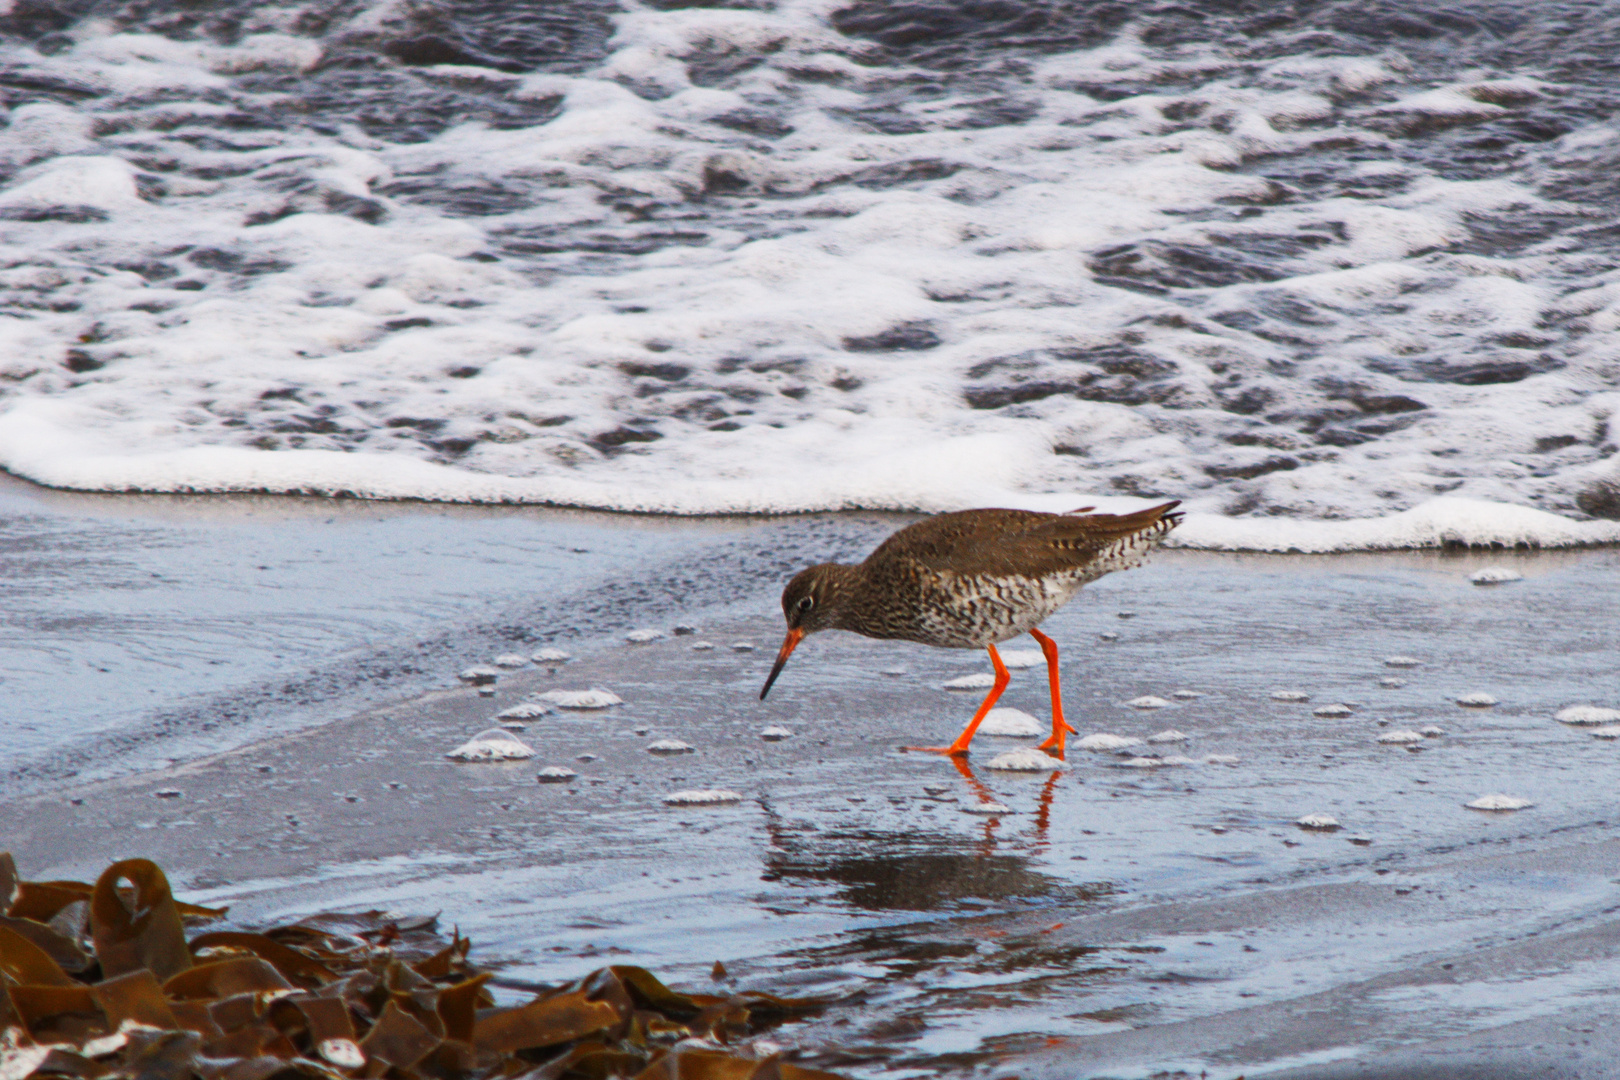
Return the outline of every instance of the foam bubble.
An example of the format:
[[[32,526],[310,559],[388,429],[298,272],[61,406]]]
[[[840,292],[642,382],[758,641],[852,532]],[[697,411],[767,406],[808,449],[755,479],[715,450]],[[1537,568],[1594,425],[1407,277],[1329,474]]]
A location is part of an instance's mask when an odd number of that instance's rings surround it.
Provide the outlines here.
[[[1446,735],[1445,729],[1431,724],[1418,729],[1420,734],[1427,738],[1441,737]]]
[[[1044,654],[1038,650],[998,650],[1004,666],[1010,670],[1025,669],[1037,666],[1044,662]]]
[[[1523,580],[1523,575],[1517,571],[1503,567],[1488,567],[1469,575],[1468,580],[1475,585],[1493,585]]]
[[[1335,831],[1341,828],[1340,823],[1332,816],[1320,813],[1310,813],[1296,820],[1295,824],[1304,830],[1319,831]]]
[[[978,815],[1001,815],[1010,814],[1014,812],[1006,805],[997,801],[992,800],[981,802],[962,804],[960,808],[961,812]]]
[[[572,655],[563,650],[552,647],[546,647],[535,652],[531,657],[532,661],[538,664],[548,664],[565,662],[572,659]]]
[[[1145,769],[1156,769],[1165,764],[1164,760],[1158,757],[1150,756],[1132,756],[1121,759],[1113,764],[1117,767],[1122,768]]]
[[[140,200],[134,178],[135,170],[129,163],[117,157],[94,155],[65,155],[25,171],[14,184],[0,194],[0,205],[17,211],[28,210],[48,211],[55,208],[90,207],[106,212],[137,209]]]
[[[1534,805],[1531,801],[1521,798],[1498,793],[1486,795],[1464,804],[1467,808],[1484,811],[1514,811],[1530,807]]]
[[[1611,725],[1594,729],[1590,732],[1594,737],[1607,740],[1620,739],[1620,725]]]
[[[1573,725],[1594,725],[1620,722],[1620,709],[1587,705],[1577,705],[1564,708],[1555,714],[1555,719],[1562,723]]]
[[[1482,692],[1472,692],[1462,695],[1456,699],[1458,705],[1473,708],[1485,708],[1495,706],[1499,701],[1490,694]]]
[[[1535,79],[1517,79],[1454,83],[1400,97],[1393,101],[1377,105],[1376,111],[1393,118],[1402,125],[1416,128],[1427,123],[1443,124],[1497,119],[1508,114],[1508,109],[1497,102],[1518,100],[1538,96]]]
[[[1422,743],[1426,736],[1419,731],[1405,730],[1396,730],[1379,734],[1376,741],[1382,744],[1403,745],[1410,745]]]
[[[954,678],[942,684],[942,688],[949,690],[966,690],[987,689],[993,685],[995,680],[993,674],[980,672]]]
[[[991,710],[986,714],[977,730],[982,734],[1013,737],[1031,737],[1043,734],[1043,727],[1035,717],[1018,709],[1006,707],[999,707]]]
[[[783,725],[768,725],[759,732],[760,738],[766,741],[781,741],[793,737],[794,733]]]
[[[1396,689],[1406,686],[1406,680],[1398,677],[1383,677],[1378,680],[1378,685],[1383,688]]]
[[[559,783],[567,782],[577,778],[578,774],[575,770],[562,766],[550,766],[540,769],[537,773],[537,782],[544,784]]]
[[[1039,750],[1029,747],[1022,747],[996,755],[985,763],[985,767],[993,770],[1027,772],[1052,771],[1064,768],[1066,763]]]
[[[1109,733],[1094,733],[1076,740],[1075,746],[1080,749],[1095,752],[1109,752],[1143,744],[1143,739]]]
[[[650,628],[643,628],[630,631],[624,635],[624,641],[633,644],[643,644],[661,639],[666,636],[662,630]]]
[[[1310,693],[1288,690],[1278,690],[1269,694],[1272,700],[1281,702],[1300,703],[1308,702],[1311,697]]]
[[[533,695],[536,699],[552,703],[559,708],[581,710],[601,709],[624,703],[618,695],[601,688],[592,688],[587,690],[552,690]]]
[[[491,728],[480,733],[470,740],[444,755],[451,760],[468,762],[518,760],[532,758],[537,754],[533,749],[506,730],[499,728]]]
[[[1176,700],[1195,700],[1207,696],[1202,692],[1185,689],[1173,691],[1170,696]]]
[[[646,747],[647,752],[657,755],[676,755],[694,753],[696,749],[692,745],[679,740],[671,739],[656,740]]]
[[[745,653],[755,651],[756,647],[754,644],[746,642],[735,642],[730,647],[734,652]]]
[[[1125,703],[1127,707],[1146,710],[1158,709],[1167,707],[1172,703],[1164,698],[1151,695],[1145,695],[1130,700]]]
[[[494,684],[502,673],[500,669],[489,665],[477,665],[464,669],[458,674],[458,678],[463,682],[473,686],[490,685]]]
[[[715,650],[716,646],[713,643],[706,641],[698,641],[691,644],[690,649],[693,651],[703,652]]]
[[[551,706],[546,703],[538,701],[524,701],[502,710],[496,714],[495,720],[528,720],[537,718],[550,714],[552,710]]]
[[[528,658],[517,654],[503,654],[494,658],[492,662],[493,666],[504,669],[513,669],[525,667],[529,662]]]
[[[1186,742],[1190,739],[1187,734],[1175,729],[1168,729],[1147,737],[1148,744],[1162,744]]]
[[[1387,667],[1402,668],[1414,668],[1423,664],[1423,660],[1410,656],[1399,655],[1385,658],[1383,662]]]
[[[745,796],[737,792],[725,789],[694,789],[674,792],[664,796],[663,801],[668,805],[685,807],[723,805],[741,802]]]
[[[1320,706],[1312,710],[1312,715],[1321,718],[1340,718],[1350,716],[1354,711],[1351,706],[1341,703],[1335,703]]]

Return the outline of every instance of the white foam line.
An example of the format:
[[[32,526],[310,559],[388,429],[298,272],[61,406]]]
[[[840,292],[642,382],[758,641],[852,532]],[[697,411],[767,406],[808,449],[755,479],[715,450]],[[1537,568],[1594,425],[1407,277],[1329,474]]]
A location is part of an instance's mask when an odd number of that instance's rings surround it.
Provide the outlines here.
[[[1318,553],[1364,550],[1444,547],[1449,545],[1527,547],[1565,547],[1620,542],[1620,523],[1609,521],[1580,521],[1527,507],[1481,500],[1444,497],[1429,500],[1409,510],[1381,517],[1340,521],[1315,521],[1235,518],[1209,514],[1190,514],[1168,541],[1174,546],[1202,549]]]
[[[512,477],[484,474],[395,455],[307,450],[260,451],[241,447],[198,447],[145,454],[83,452],[87,435],[70,434],[55,422],[72,412],[59,402],[29,400],[0,416],[0,468],[47,486],[89,491],[194,492],[258,492],[339,495],[365,499],[568,505],[626,511],[696,515],[741,512],[788,513],[842,509],[942,511],[987,505],[1061,511],[1092,504],[1105,511],[1122,511],[1155,501],[1083,494],[1029,494],[996,483],[995,468],[972,470],[966,463],[995,448],[973,438],[934,451],[944,476],[929,470],[917,476],[911,490],[852,491],[842,469],[823,486],[813,477],[793,489],[738,484],[734,479],[691,480],[673,492],[661,477],[636,483],[626,475],[607,482],[571,477]],[[1189,513],[1167,544],[1190,549],[1317,553],[1464,546],[1559,547],[1620,543],[1620,522],[1577,520],[1523,506],[1443,496],[1385,517],[1340,521],[1229,517],[1212,513]]]

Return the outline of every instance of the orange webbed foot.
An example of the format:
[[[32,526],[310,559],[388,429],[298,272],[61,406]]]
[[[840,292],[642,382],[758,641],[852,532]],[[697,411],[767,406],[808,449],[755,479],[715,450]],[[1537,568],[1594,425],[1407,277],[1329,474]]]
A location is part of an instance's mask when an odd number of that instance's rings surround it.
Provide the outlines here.
[[[993,643],[986,648],[995,671],[995,680],[991,690],[967,726],[949,747],[901,747],[906,751],[937,753],[960,759],[968,754],[971,741],[978,727],[1008,684],[1010,676]]]
[[[1065,747],[1067,735],[1072,734],[1078,734],[1077,730],[1060,718],[1055,725],[1052,735],[1038,745],[1037,749],[1048,753],[1059,760],[1065,760]]]

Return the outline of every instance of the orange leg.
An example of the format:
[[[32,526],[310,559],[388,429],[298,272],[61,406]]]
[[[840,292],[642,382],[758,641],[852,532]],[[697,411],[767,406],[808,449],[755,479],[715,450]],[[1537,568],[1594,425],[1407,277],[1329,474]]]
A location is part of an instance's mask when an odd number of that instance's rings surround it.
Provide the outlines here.
[[[1010,680],[1010,675],[993,644],[986,646],[995,671],[995,681],[988,695],[959,737],[949,747],[906,747],[907,750],[942,753],[953,756],[966,755],[969,751],[969,745],[977,728],[1006,688]]]
[[[1062,710],[1057,646],[1054,640],[1033,628],[1030,633],[1040,644],[1047,663],[1049,676],[1053,721],[1052,735],[1037,747],[1060,760],[1064,760],[1066,735],[1078,732],[1065,722]]]

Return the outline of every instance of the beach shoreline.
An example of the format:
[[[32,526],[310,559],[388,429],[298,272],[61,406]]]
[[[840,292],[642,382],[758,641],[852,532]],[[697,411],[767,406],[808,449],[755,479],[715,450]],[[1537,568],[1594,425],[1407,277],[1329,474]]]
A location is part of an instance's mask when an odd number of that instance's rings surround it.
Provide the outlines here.
[[[555,981],[621,959],[696,986],[717,959],[748,985],[813,989],[862,1000],[785,1035],[823,1061],[874,1078],[917,1068],[967,1072],[1016,1060],[1021,1074],[1057,1076],[1073,1060],[1114,1071],[1201,1062],[1238,1071],[1376,1054],[1586,1009],[1592,957],[1573,954],[1561,934],[1610,932],[1614,743],[1552,717],[1569,704],[1615,705],[1616,647],[1603,598],[1620,554],[1608,548],[1533,552],[1427,551],[1304,556],[1159,551],[1144,568],[1099,580],[1046,626],[1063,647],[1070,720],[1082,729],[1139,738],[1174,729],[1186,742],[1142,743],[1123,754],[1072,753],[1063,772],[1022,777],[984,767],[1020,739],[983,739],[962,776],[946,761],[897,748],[955,733],[977,695],[939,689],[948,679],[985,668],[982,656],[823,634],[800,647],[767,704],[756,694],[781,633],[775,591],[798,564],[859,554],[896,524],[884,514],[737,522],[608,524],[592,542],[597,578],[565,568],[577,588],[526,608],[509,602],[518,557],[456,519],[459,544],[415,554],[445,567],[500,550],[497,618],[433,619],[418,683],[384,686],[371,702],[337,693],[294,724],[156,738],[149,757],[99,779],[46,778],[0,797],[0,820],[26,876],[89,876],[115,857],[154,857],[186,900],[229,904],[244,923],[354,906],[445,913],[515,982]],[[627,702],[598,712],[555,710],[512,732],[539,753],[524,763],[454,764],[443,755],[537,691],[597,686]],[[1480,980],[1413,994],[1420,1007],[1378,989],[1513,940],[1547,946],[1513,971],[1514,1001],[1537,1000],[1528,1018]],[[1347,1025],[1307,1035],[1278,1020],[1276,1044],[1243,1050],[1242,1028],[1315,996],[1359,997],[1386,1037],[1356,1041]],[[499,674],[490,697],[456,678],[465,667],[545,644],[575,657]],[[1044,673],[1018,668],[1004,704],[1045,716]],[[406,647],[367,628],[361,642],[326,657],[333,670]],[[578,539],[578,520],[519,514],[532,554],[538,537]],[[690,788],[736,790],[739,804],[683,810],[662,798]],[[1497,790],[1535,803],[1519,814],[1481,813],[1462,804]],[[1440,727],[1414,747],[1378,743],[1380,734]],[[1293,821],[1313,812],[1337,817],[1340,830],[1312,833]],[[687,741],[695,751],[661,758],[645,749],[660,738]],[[536,784],[541,766],[571,768],[572,783]],[[1469,576],[1495,566],[1521,578],[1476,586]],[[665,636],[634,646],[623,634],[645,627]],[[1495,707],[1457,705],[1471,692],[1491,693]],[[773,722],[794,732],[780,743],[758,737]],[[612,536],[628,537],[625,558],[609,563]],[[1233,905],[1273,915],[1233,922]],[[1276,690],[1308,694],[1310,702],[1275,701]],[[1188,762],[1142,765],[1133,754]],[[987,795],[1008,809],[979,815]]]

